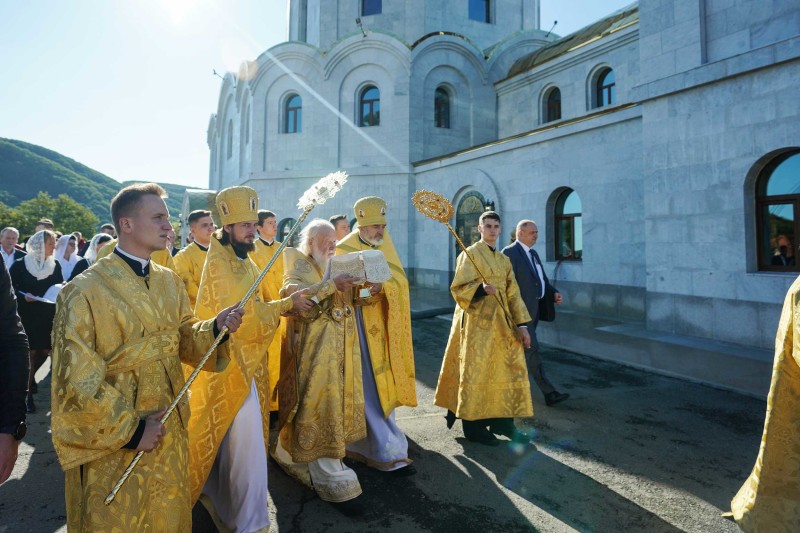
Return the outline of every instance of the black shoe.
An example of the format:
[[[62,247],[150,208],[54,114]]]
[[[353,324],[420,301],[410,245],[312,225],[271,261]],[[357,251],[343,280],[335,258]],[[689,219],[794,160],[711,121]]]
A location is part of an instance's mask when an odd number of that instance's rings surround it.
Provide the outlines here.
[[[38,386],[36,382],[34,381],[30,388],[30,392],[31,394],[35,394],[38,393]]]
[[[497,435],[501,435],[509,438],[512,442],[526,444],[531,441],[531,436],[528,434],[519,430],[514,424],[512,419],[508,418],[494,420],[497,420],[491,424],[489,428],[491,432]]]
[[[448,430],[449,429],[451,429],[455,422],[457,418],[455,414],[451,411],[449,409],[445,417]]]
[[[567,393],[561,393],[557,391],[552,392],[545,395],[545,402],[547,406],[553,406],[568,399],[571,396]]]
[[[406,466],[398,469],[387,471],[380,471],[388,476],[398,478],[411,476],[417,474],[416,468],[410,464]]]
[[[345,516],[350,518],[354,518],[363,516],[365,512],[364,506],[360,499],[361,498],[357,498],[341,502],[329,502],[334,508]]]
[[[485,428],[479,429],[469,429],[465,428],[464,431],[465,438],[470,441],[490,446],[495,446],[499,445],[501,441],[495,437],[496,436]]]
[[[34,413],[36,412],[36,408],[35,404],[31,395],[26,396],[26,409],[27,413]]]

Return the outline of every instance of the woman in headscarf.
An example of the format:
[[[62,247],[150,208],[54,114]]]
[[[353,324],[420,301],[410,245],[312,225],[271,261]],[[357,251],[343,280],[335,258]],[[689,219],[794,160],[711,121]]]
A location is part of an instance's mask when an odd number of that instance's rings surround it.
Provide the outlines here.
[[[34,375],[49,356],[51,345],[51,333],[55,312],[55,304],[36,301],[30,295],[42,297],[50,287],[63,282],[61,267],[54,257],[56,242],[55,234],[49,230],[41,230],[32,236],[26,243],[27,255],[14,262],[10,270],[12,284],[18,296],[18,311],[29,340],[30,371],[29,376],[29,390],[26,402],[28,412],[35,412],[35,406],[32,395],[36,390]],[[19,293],[27,293],[26,297]]]
[[[110,241],[113,240],[111,236],[105,233],[97,233],[91,240],[84,257],[77,262],[74,267],[70,276],[65,276],[70,281],[90,267],[96,260],[98,251]]]
[[[55,255],[56,259],[61,267],[62,275],[65,280],[70,278],[74,268],[79,258],[76,252],[77,248],[77,240],[75,236],[67,234],[59,238],[56,244]]]

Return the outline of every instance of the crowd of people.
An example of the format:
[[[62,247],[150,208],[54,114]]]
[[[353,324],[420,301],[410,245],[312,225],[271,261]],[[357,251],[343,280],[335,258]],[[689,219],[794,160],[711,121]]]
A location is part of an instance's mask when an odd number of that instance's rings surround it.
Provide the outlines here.
[[[68,529],[190,531],[193,505],[201,502],[221,530],[266,531],[270,526],[267,498],[268,459],[348,516],[361,514],[359,475],[343,460],[358,461],[388,477],[416,474],[405,434],[394,419],[397,407],[417,405],[408,279],[387,227],[388,204],[381,197],[365,196],[353,205],[355,229],[344,214],[310,221],[300,234],[299,245],[280,249],[275,212],[258,209],[259,195],[249,186],[230,187],[215,196],[221,225],[216,227],[211,211],[197,210],[187,215],[191,238],[183,249],[177,249],[162,188],[154,183],[124,187],[110,203],[113,222],[86,243],[79,233],[57,234],[51,220],[43,219],[22,248],[15,227],[0,231],[0,327],[4,336],[0,373],[9,385],[0,388],[0,483],[9,477],[25,427],[25,411],[35,413],[36,371],[52,355],[52,440],[64,473]],[[541,390],[547,407],[569,399],[546,378],[535,332],[540,321],[550,320],[563,297],[550,282],[535,249],[539,230],[532,220],[519,220],[511,245],[500,248],[501,216],[489,210],[480,216],[477,229],[481,239],[459,254],[451,288],[456,307],[434,399],[450,429],[460,419],[465,439],[490,447],[506,442],[525,447],[532,439],[514,420],[533,415],[532,380]],[[378,282],[332,269],[335,255],[380,252],[390,276]],[[752,478],[734,502],[746,516],[768,484]],[[121,485],[114,485],[137,452],[144,452],[132,475]],[[187,379],[193,379],[190,396],[180,392]],[[116,491],[111,505],[102,504],[113,486]],[[767,499],[771,520],[780,511]],[[165,415],[174,402],[174,416]],[[252,287],[253,297],[242,301]]]

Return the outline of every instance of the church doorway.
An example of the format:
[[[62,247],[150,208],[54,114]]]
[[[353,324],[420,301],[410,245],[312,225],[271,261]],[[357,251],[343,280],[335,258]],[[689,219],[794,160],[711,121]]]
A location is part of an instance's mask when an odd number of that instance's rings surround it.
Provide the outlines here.
[[[479,193],[474,190],[465,194],[459,201],[456,211],[455,231],[458,236],[467,248],[481,239],[477,228],[480,216],[485,210],[485,198]],[[462,252],[457,242],[454,242],[455,250],[454,259]],[[455,266],[455,259],[452,264]]]

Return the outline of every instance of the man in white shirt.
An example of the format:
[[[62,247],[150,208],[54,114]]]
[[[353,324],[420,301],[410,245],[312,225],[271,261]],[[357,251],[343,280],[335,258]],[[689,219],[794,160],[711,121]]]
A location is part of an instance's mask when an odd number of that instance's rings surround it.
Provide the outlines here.
[[[16,248],[19,238],[19,232],[16,228],[10,227],[5,227],[0,232],[0,253],[9,271],[14,261],[26,255],[25,252]]]
[[[561,304],[563,300],[562,296],[550,283],[544,271],[543,265],[536,251],[532,249],[538,238],[538,228],[534,221],[528,220],[522,220],[516,226],[516,242],[501,250],[511,261],[517,283],[524,302],[532,319],[528,326],[528,331],[531,337],[531,347],[524,350],[530,376],[544,394],[546,405],[552,406],[569,398],[569,394],[559,392],[547,378],[543,371],[536,331],[539,320],[539,300],[545,296],[546,288],[554,292],[554,300],[556,304]]]

